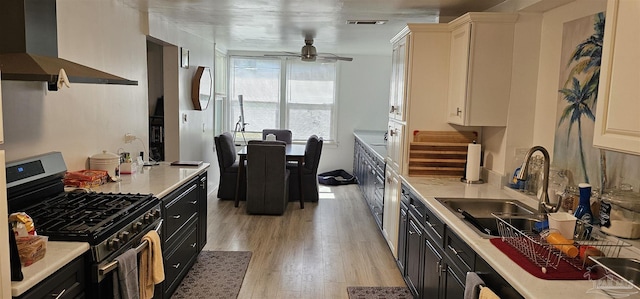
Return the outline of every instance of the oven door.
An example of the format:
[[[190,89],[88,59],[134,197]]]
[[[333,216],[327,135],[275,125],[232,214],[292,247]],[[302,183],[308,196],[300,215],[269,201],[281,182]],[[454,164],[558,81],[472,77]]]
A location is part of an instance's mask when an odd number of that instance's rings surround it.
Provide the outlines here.
[[[163,223],[163,219],[156,219],[152,224],[147,226],[144,230],[133,239],[128,242],[117,251],[110,255],[100,263],[93,263],[90,268],[92,277],[91,281],[93,286],[89,292],[90,298],[114,298],[113,293],[113,280],[118,267],[118,264],[115,258],[128,250],[133,248],[138,254],[148,247],[147,241],[143,242],[141,240],[143,236],[151,230],[155,230],[160,235],[161,231],[161,227]]]

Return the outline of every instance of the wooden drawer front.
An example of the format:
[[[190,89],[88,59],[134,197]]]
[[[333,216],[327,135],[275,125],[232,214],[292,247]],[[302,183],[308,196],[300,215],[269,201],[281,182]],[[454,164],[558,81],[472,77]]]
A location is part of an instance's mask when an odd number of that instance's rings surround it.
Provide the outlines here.
[[[189,187],[168,203],[166,203],[165,215],[166,234],[167,238],[164,240],[167,242],[172,239],[176,233],[198,210],[198,194],[197,190],[198,184],[188,184]]]
[[[475,263],[475,252],[465,243],[457,236],[449,230],[447,229],[445,239],[445,251],[453,263],[454,262],[463,272],[470,271]]]
[[[443,249],[443,242],[445,231],[445,227],[444,222],[439,219],[431,210],[425,209],[424,226],[427,232],[434,240],[435,245],[442,249]]]
[[[195,222],[191,222],[186,232],[186,236],[178,246],[164,258],[165,278],[165,298],[169,298],[170,296],[175,290],[193,264],[198,253],[197,242],[197,231]],[[182,238],[185,235],[181,235]]]
[[[80,298],[84,297],[85,289],[85,268],[83,255],[82,255],[53,274],[24,294],[17,298],[23,299],[34,298]]]

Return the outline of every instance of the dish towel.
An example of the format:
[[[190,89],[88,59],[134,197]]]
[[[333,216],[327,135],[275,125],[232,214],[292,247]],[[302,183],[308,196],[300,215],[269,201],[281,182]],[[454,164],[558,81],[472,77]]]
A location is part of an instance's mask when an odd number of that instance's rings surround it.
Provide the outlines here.
[[[164,273],[162,253],[160,245],[160,239],[158,234],[154,229],[142,237],[142,242],[146,241],[149,244],[141,251],[140,266],[140,273],[139,277],[140,287],[140,299],[149,299],[153,297],[155,284],[162,282],[165,278]]]
[[[114,259],[118,264],[117,271],[113,271],[113,293],[115,299],[139,299],[138,273],[137,256],[135,249],[130,249]]]
[[[479,298],[477,299],[500,299],[490,288],[486,287],[481,287],[481,289],[479,293]]]
[[[484,286],[484,282],[476,272],[467,272],[466,275],[464,295],[463,299],[478,299],[480,290],[479,289],[480,286]]]

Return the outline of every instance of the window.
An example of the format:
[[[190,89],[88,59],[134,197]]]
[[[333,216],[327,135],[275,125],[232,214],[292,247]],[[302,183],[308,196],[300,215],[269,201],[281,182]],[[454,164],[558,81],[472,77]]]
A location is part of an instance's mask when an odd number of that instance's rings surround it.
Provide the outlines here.
[[[245,139],[260,139],[262,129],[271,128],[285,128],[292,131],[294,140],[305,141],[312,134],[320,136],[328,142],[335,140],[335,119],[336,63],[317,63],[303,62],[299,60],[259,57],[230,56],[230,89],[228,126],[238,131],[241,129],[240,118],[240,104],[237,96],[242,95],[245,124]]]

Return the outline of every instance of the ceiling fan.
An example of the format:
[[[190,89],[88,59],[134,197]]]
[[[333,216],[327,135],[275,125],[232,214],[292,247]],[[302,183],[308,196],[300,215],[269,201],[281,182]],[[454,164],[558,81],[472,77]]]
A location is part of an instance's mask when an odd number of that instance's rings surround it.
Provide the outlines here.
[[[346,61],[351,61],[354,59],[350,57],[344,57],[329,53],[317,53],[316,49],[313,45],[313,38],[305,38],[305,44],[302,48],[299,54],[291,52],[285,52],[285,54],[266,54],[263,56],[278,57],[300,57],[302,61],[308,62],[312,62],[317,60],[328,61],[335,61],[339,60]]]

